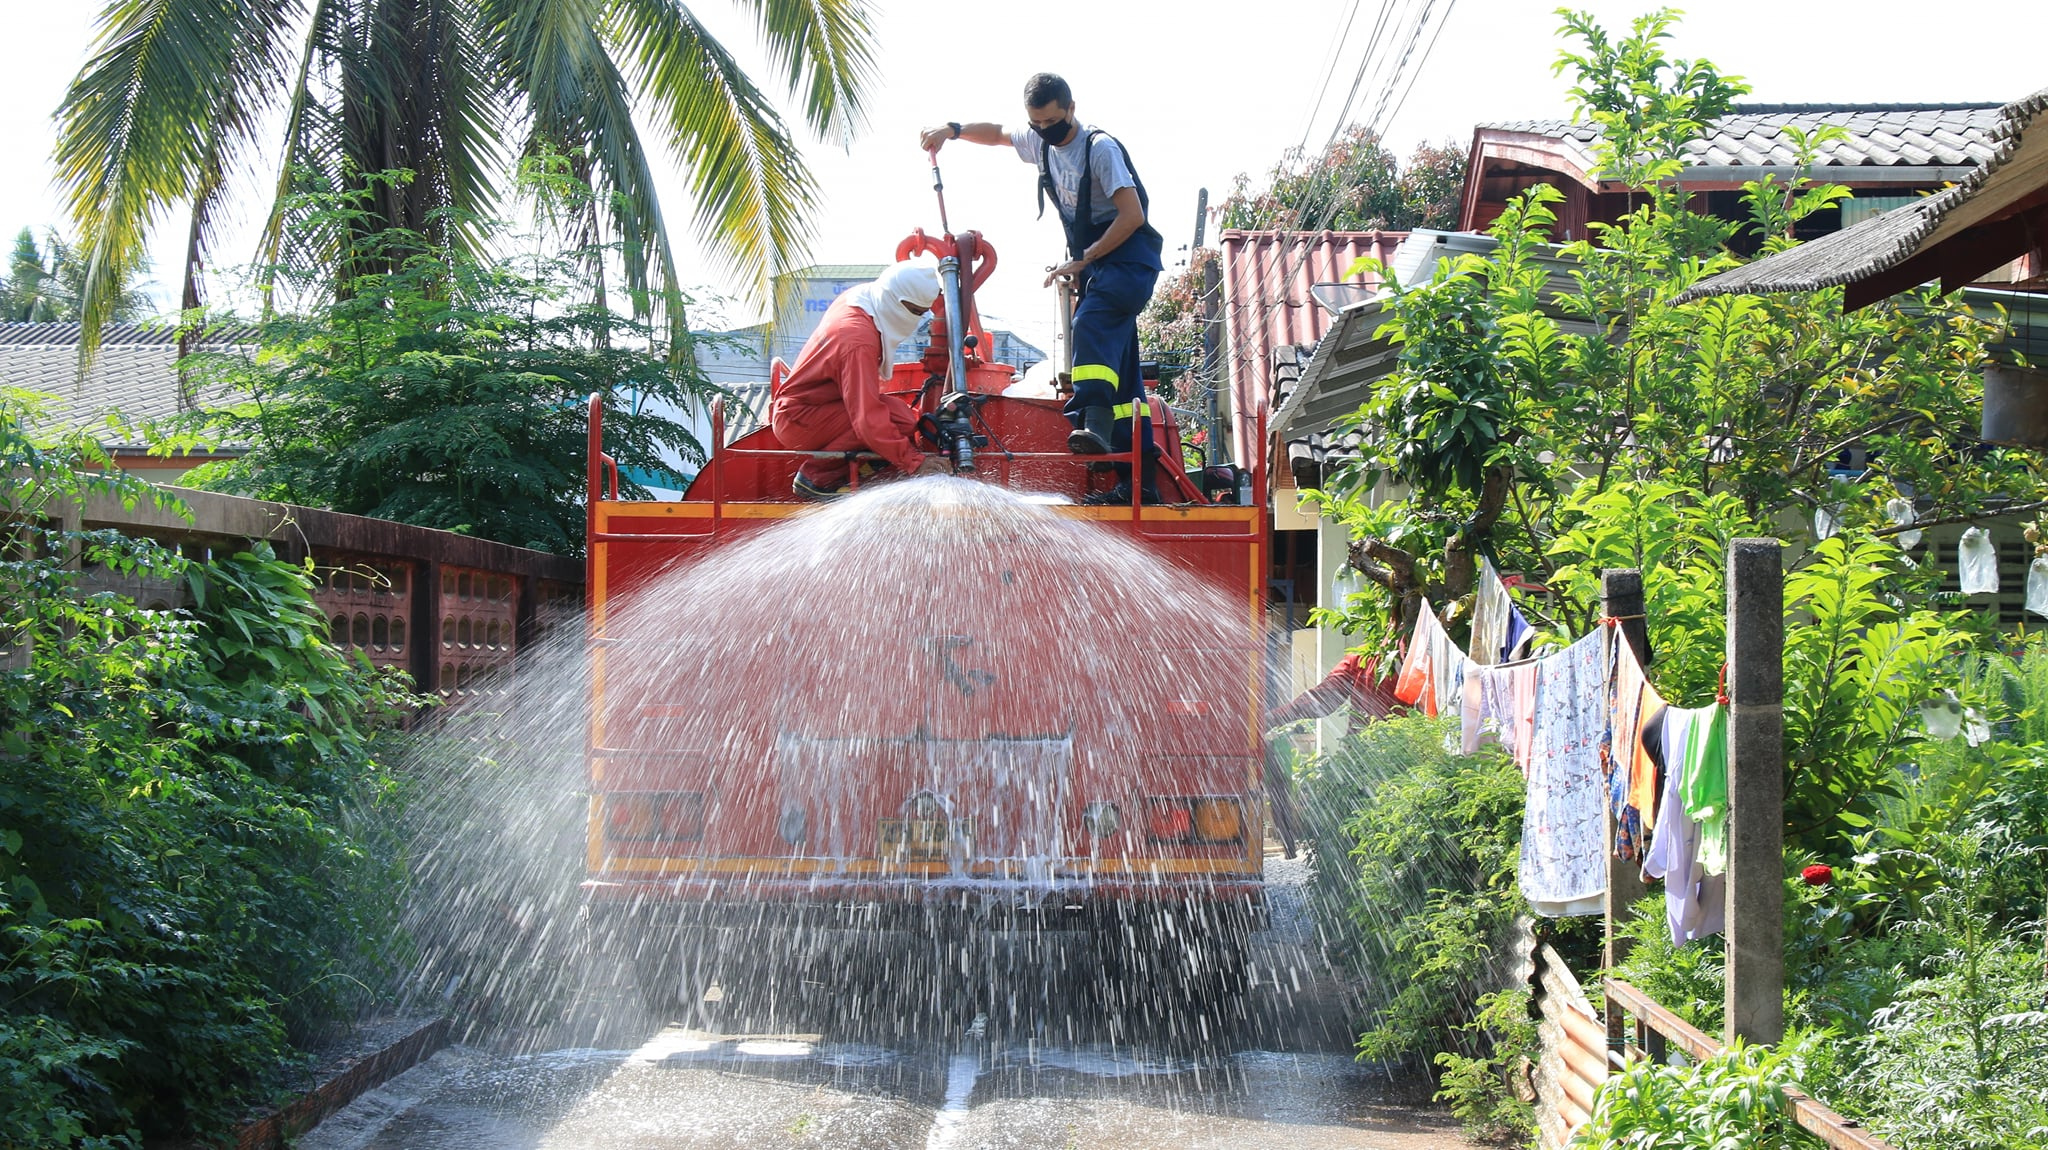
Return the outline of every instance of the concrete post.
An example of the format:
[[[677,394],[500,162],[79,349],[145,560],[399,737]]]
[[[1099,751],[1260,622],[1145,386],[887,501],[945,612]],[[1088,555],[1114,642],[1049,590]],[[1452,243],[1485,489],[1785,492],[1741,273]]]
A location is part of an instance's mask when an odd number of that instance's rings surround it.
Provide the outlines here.
[[[1603,969],[1611,971],[1628,956],[1630,941],[1618,936],[1618,927],[1632,916],[1633,906],[1649,892],[1641,876],[1640,862],[1616,857],[1617,825],[1611,814],[1605,821],[1610,876],[1606,896]],[[1630,645],[1639,663],[1648,668],[1650,660],[1645,613],[1645,600],[1641,573],[1634,569],[1607,569],[1602,573],[1603,610],[1606,617],[1619,620],[1616,633]],[[1623,1050],[1627,1035],[1624,1012],[1609,1001],[1604,1011],[1609,1050]],[[1616,769],[1626,771],[1630,764],[1616,764]]]
[[[1739,1037],[1751,1043],[1777,1043],[1784,1033],[1783,902],[1784,761],[1783,742],[1783,592],[1782,543],[1771,539],[1736,539],[1730,543],[1727,574],[1727,641],[1729,814],[1726,900],[1727,950],[1724,1042]]]

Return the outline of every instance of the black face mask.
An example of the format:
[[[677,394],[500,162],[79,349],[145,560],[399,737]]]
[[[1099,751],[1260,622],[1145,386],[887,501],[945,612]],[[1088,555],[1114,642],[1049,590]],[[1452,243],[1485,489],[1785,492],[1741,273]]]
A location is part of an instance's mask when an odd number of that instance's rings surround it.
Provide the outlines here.
[[[1072,129],[1072,123],[1070,119],[1063,119],[1051,125],[1032,125],[1032,130],[1036,133],[1050,146],[1056,146],[1066,139]]]

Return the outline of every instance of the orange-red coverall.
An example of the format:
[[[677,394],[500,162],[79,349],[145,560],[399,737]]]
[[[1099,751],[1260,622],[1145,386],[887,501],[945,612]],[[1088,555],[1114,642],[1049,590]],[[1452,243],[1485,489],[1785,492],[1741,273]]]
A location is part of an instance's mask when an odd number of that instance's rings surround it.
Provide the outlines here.
[[[831,305],[787,376],[772,396],[768,421],[777,438],[787,449],[840,452],[872,450],[908,476],[925,460],[913,438],[918,417],[908,403],[882,392],[879,369],[882,350],[875,320],[843,295]],[[845,460],[811,459],[798,470],[817,487],[835,488],[847,482],[850,468]]]

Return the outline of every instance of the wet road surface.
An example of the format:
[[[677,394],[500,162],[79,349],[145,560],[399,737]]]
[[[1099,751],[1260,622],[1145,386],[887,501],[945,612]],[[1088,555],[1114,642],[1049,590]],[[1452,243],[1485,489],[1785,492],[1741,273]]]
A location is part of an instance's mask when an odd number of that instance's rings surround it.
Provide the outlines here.
[[[931,1150],[1197,1150],[1226,1147],[1373,1150],[1450,1150],[1466,1146],[1449,1116],[1426,1103],[1427,1087],[1354,1062],[1348,1051],[1353,1012],[1309,941],[1313,931],[1302,909],[1304,866],[1269,858],[1273,926],[1255,937],[1253,986],[1233,1004],[1122,1018],[1070,984],[1040,996],[1009,994],[957,1006],[957,1028],[905,1028],[873,993],[851,997],[819,983],[768,1008],[742,997],[712,1003],[686,1022],[645,1010],[630,994],[597,991],[543,1029],[487,1036],[448,1050],[360,1099],[299,1140],[302,1150],[615,1147],[639,1150],[697,1147],[927,1148]],[[813,978],[857,980],[859,970],[829,970]]]

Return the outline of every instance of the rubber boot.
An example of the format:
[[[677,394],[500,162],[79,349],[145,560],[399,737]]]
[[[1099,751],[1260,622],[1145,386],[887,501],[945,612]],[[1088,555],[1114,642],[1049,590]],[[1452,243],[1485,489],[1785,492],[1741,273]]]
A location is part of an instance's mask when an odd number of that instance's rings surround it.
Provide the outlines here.
[[[1068,444],[1070,453],[1098,455],[1110,453],[1112,432],[1114,422],[1112,409],[1106,406],[1089,406],[1081,409],[1081,421],[1070,433]]]

